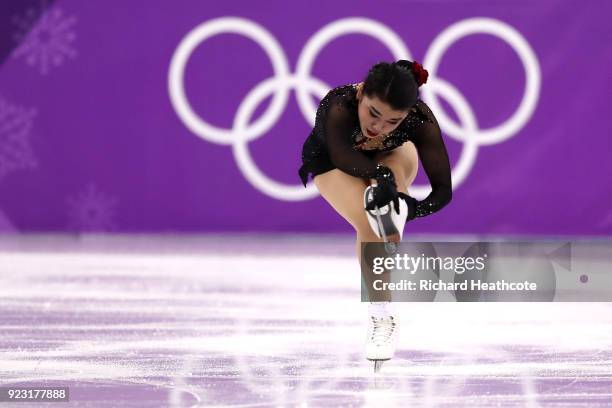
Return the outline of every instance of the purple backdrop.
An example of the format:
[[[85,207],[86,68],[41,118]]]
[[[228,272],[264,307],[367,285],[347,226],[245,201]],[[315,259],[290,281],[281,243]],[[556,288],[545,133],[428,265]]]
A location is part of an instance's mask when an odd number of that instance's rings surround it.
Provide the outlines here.
[[[114,231],[118,232],[281,231],[350,231],[350,227],[312,190],[304,190],[297,175],[302,144],[311,127],[312,111],[324,88],[361,80],[373,62],[392,59],[400,51],[423,63],[432,75],[422,95],[427,103],[440,103],[437,110],[454,168],[455,186],[454,201],[439,213],[408,225],[409,232],[608,235],[612,233],[610,138],[611,122],[607,97],[612,94],[609,57],[611,4],[605,1],[467,1],[291,2],[247,2],[157,1],[114,4],[100,1],[59,0],[49,4],[34,2],[10,10],[13,47],[0,69],[0,231]],[[321,40],[322,49],[314,51],[311,74],[299,74],[298,61],[307,54],[306,44],[337,27],[337,33]],[[422,196],[426,180],[421,168],[414,193]],[[191,38],[193,49],[184,55],[184,70],[180,66],[180,47],[187,47]],[[219,133],[188,121],[199,118],[216,127]],[[249,111],[247,104],[259,96],[264,99]],[[272,60],[262,48],[263,44],[275,49]],[[238,32],[260,34],[256,41]],[[296,88],[303,92],[303,100],[298,103]],[[180,89],[189,104],[181,105]]]

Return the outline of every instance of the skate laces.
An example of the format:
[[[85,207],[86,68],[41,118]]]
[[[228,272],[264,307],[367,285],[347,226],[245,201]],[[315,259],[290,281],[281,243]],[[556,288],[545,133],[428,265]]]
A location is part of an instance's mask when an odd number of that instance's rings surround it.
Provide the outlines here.
[[[377,344],[390,342],[395,331],[396,324],[394,321],[392,316],[385,318],[378,318],[371,315],[372,325],[372,330],[371,339],[373,343]]]

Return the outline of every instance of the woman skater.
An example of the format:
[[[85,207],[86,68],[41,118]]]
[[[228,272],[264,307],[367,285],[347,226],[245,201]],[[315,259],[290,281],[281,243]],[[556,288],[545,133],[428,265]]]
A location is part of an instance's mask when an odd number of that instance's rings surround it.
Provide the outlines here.
[[[361,242],[383,242],[372,221],[373,216],[383,214],[384,207],[388,205],[386,215],[395,212],[393,223],[395,231],[385,231],[389,241],[400,242],[405,222],[434,213],[450,202],[452,195],[450,164],[438,124],[430,109],[419,98],[418,88],[426,82],[428,74],[418,62],[401,60],[391,63],[383,62],[373,65],[363,83],[340,86],[331,90],[321,101],[316,114],[315,126],[303,145],[301,167],[298,172],[305,187],[310,173],[321,196],[355,229],[358,261],[361,262]],[[366,346],[366,358],[376,361],[390,359],[394,354],[397,322],[389,301],[368,303],[369,331]],[[419,157],[433,189],[423,201],[417,201],[407,193],[416,176]],[[363,272],[366,285],[373,275]]]

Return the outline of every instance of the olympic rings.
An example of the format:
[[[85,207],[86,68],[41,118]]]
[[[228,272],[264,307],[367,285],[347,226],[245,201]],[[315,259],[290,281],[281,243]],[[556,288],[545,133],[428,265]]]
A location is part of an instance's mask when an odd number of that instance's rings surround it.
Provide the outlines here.
[[[295,74],[291,75],[287,58],[276,38],[262,26],[247,19],[235,17],[222,17],[201,23],[189,32],[180,42],[171,59],[168,75],[168,91],[172,105],[180,119],[191,132],[209,142],[230,145],[240,171],[253,186],[268,196],[281,200],[294,201],[310,199],[319,193],[311,182],[305,190],[301,184],[289,185],[272,180],[261,172],[250,156],[247,143],[266,134],[280,118],[287,105],[290,90],[295,89],[299,109],[313,127],[317,106],[313,105],[311,93],[323,97],[331,88],[321,80],[311,76],[311,71],[316,57],[324,47],[339,36],[355,33],[369,35],[382,42],[391,52],[395,59],[412,59],[410,52],[398,35],[384,24],[367,18],[348,18],[340,19],[324,26],[308,40],[298,59]],[[422,98],[434,113],[442,131],[463,144],[462,154],[452,170],[453,187],[458,187],[467,177],[476,159],[479,146],[500,143],[517,134],[534,113],[540,93],[541,72],[537,57],[529,44],[521,34],[507,23],[492,18],[469,18],[450,25],[435,38],[422,63],[429,71],[429,82],[421,89]],[[230,129],[216,127],[205,121],[192,109],[185,92],[184,75],[186,65],[194,50],[208,38],[223,33],[234,33],[243,35],[260,45],[272,62],[274,77],[263,80],[250,91],[239,106]],[[508,43],[518,55],[524,67],[526,83],[522,101],[513,115],[503,123],[490,129],[479,129],[473,110],[458,89],[436,75],[442,56],[454,42],[476,32],[496,36]],[[250,126],[249,121],[258,105],[269,95],[273,95],[269,108]],[[461,123],[457,124],[447,116],[437,98],[438,93],[453,107]],[[410,189],[412,196],[423,199],[428,193],[431,187],[414,185]]]

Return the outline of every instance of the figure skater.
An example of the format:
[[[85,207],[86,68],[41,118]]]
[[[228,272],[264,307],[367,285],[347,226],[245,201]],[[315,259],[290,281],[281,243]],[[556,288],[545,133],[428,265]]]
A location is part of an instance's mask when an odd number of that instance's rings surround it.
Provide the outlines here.
[[[391,306],[389,294],[385,294],[382,301],[372,302],[371,286],[372,274],[363,272],[361,242],[400,242],[405,222],[434,213],[449,203],[452,197],[451,173],[448,156],[437,121],[429,108],[419,97],[419,87],[427,82],[428,72],[418,63],[405,60],[390,63],[381,61],[371,68],[363,82],[335,87],[322,99],[317,110],[314,128],[304,143],[302,151],[302,164],[299,175],[305,187],[310,173],[320,194],[355,230],[357,254],[369,293],[369,323],[365,358],[377,362],[390,359],[394,355],[397,335],[397,318]],[[418,201],[407,193],[416,176],[419,158],[433,190],[424,200]]]

